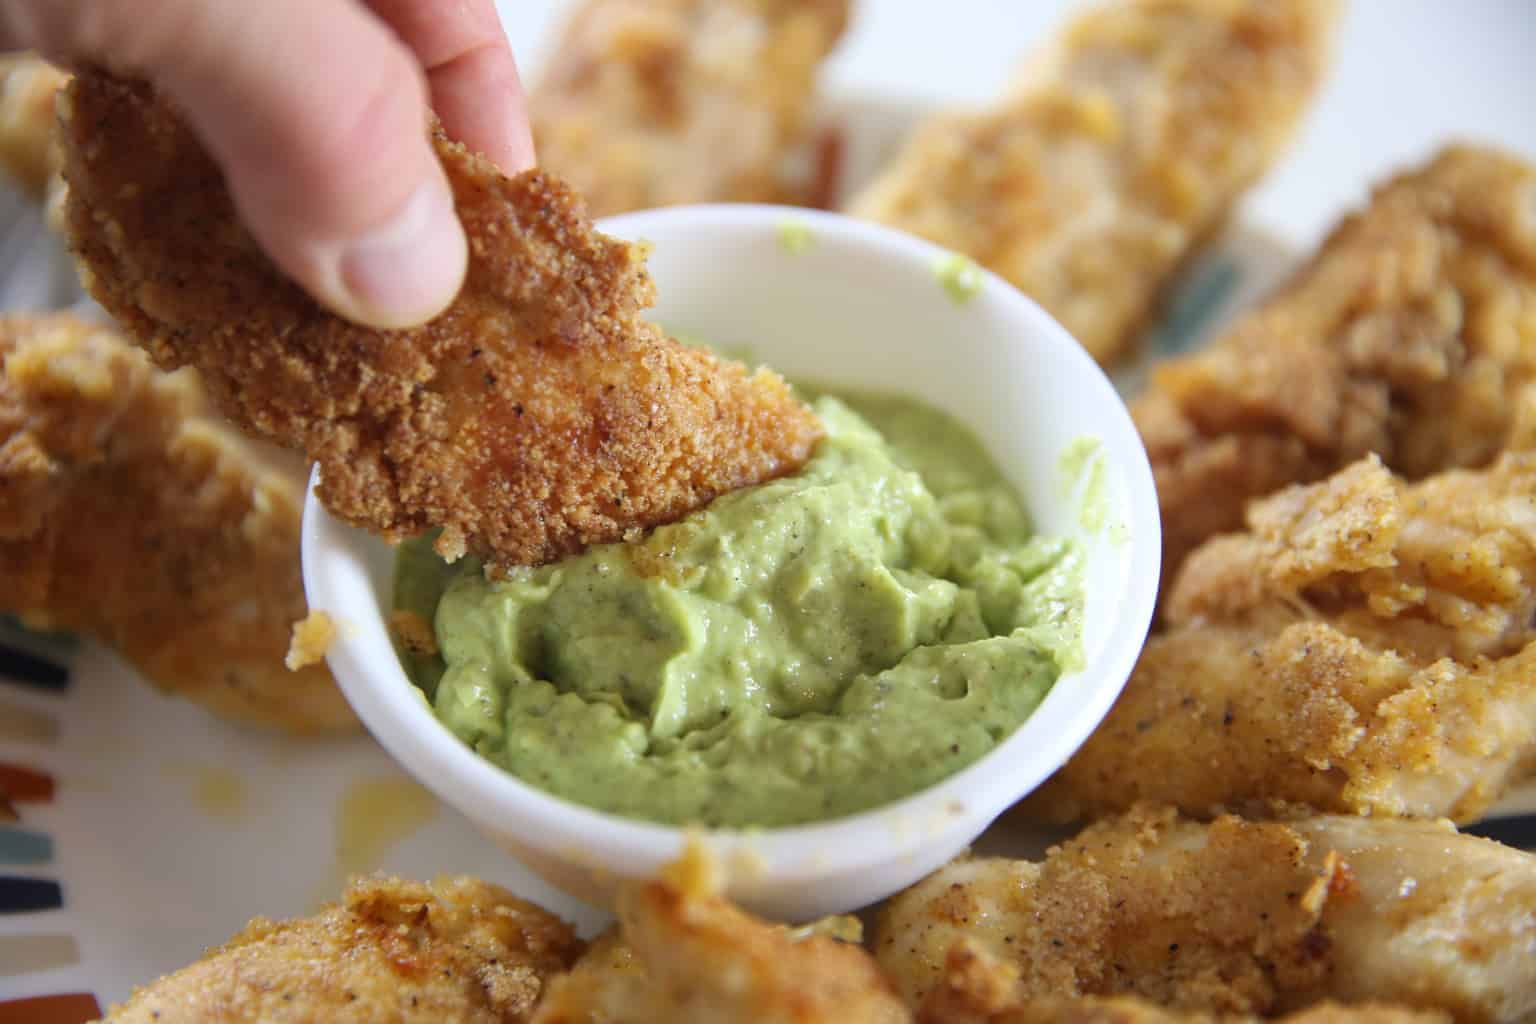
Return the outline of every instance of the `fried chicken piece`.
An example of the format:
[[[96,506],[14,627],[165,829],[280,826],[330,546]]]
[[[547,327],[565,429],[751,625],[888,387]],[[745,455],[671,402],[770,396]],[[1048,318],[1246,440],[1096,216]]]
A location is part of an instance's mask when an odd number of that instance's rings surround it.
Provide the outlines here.
[[[510,180],[438,132],[435,137],[472,247],[466,287],[445,313],[418,330],[378,331],[358,327],[324,311],[272,266],[239,222],[219,172],[179,118],[145,87],[94,72],[77,75],[62,103],[68,227],[89,290],[163,366],[196,365],[225,413],[256,434],[304,451],[322,467],[321,498],[338,517],[394,540],[440,526],[437,550],[450,561],[469,550],[498,567],[540,563],[680,518],[722,493],[794,471],[810,456],[820,425],[775,374],[747,369],[670,340],[639,316],[654,294],[640,247],[595,233],[574,194],[549,176],[532,171]]]
[[[1394,477],[1372,456],[1319,484],[1293,487],[1250,507],[1250,533],[1213,539],[1188,559],[1168,601],[1169,630],[1151,640],[1113,710],[1075,756],[1025,804],[1026,812],[1060,821],[1101,814],[1144,800],[1171,803],[1200,816],[1222,808],[1266,812],[1279,801],[1353,813],[1475,819],[1536,764],[1536,451],[1511,451],[1485,470],[1454,470],[1411,485]]]
[[[942,116],[920,127],[890,167],[850,205],[850,213],[914,233],[969,256],[1010,281],[1045,307],[1103,364],[1122,356],[1149,321],[1170,279],[1197,247],[1218,228],[1237,199],[1276,161],[1294,132],[1324,72],[1338,3],[1328,0],[1114,0],[1078,17],[1043,63],[1031,65],[1016,92],[985,113]]]
[[[1152,460],[1163,515],[1165,580],[1172,580],[1185,555],[1209,536],[1240,528],[1246,502],[1294,483],[1315,481],[1373,451],[1411,480],[1448,468],[1485,466],[1505,446],[1536,369],[1536,167],[1493,149],[1458,146],[1379,187],[1367,208],[1345,220],[1289,284],[1207,350],[1164,363],[1131,409]]]
[[[167,375],[109,329],[62,315],[0,318],[0,611],[17,614],[29,625],[87,632],[118,651],[155,686],[202,704],[223,717],[306,733],[357,728],[347,704],[323,665],[292,673],[283,666],[292,623],[306,616],[299,552],[304,467],[285,453],[272,462],[216,421],[192,371]]]
[[[719,895],[714,868],[696,846],[656,882],[629,887],[620,897],[618,931],[601,938],[571,973],[554,981],[535,1018],[536,1024],[829,1024],[901,1024],[911,1017],[866,951],[812,930],[794,930],[757,919],[732,906]]]
[[[443,878],[429,885],[384,877],[354,880],[339,904],[331,904],[313,916],[278,923],[257,917],[225,945],[212,949],[200,961],[135,991],[126,1003],[112,1008],[103,1020],[116,1024],[235,1024],[275,1021],[324,1021],[328,1024],[512,1024],[529,1020],[549,980],[576,960],[583,947],[569,924],[500,888],[471,878]]]
[[[925,998],[917,1017],[918,1024],[1246,1024],[1264,1019],[1260,1017],[1170,1010],[1143,999],[1127,997],[1032,996],[1020,982],[1018,969],[964,937],[949,950],[940,981]],[[1384,1004],[1343,1005],[1332,1002],[1323,1002],[1275,1019],[1285,1024],[1447,1024],[1452,1019],[1444,1012],[1415,1010]]]
[[[22,191],[38,199],[44,198],[56,184],[60,159],[53,137],[55,123],[55,97],[68,80],[68,74],[31,53],[0,54],[0,167]]]
[[[540,165],[569,180],[585,196],[595,216],[680,203],[784,201],[794,193],[785,176],[790,157],[807,142],[818,67],[840,38],[848,18],[849,0],[584,0],[571,15],[529,104]]]
[[[1010,988],[987,999],[1026,1004],[1034,999],[1133,996],[1181,1013],[1273,1016],[1332,999],[1348,1003],[1382,1001],[1448,1013],[1460,1021],[1517,1021],[1536,1010],[1536,857],[1481,838],[1458,835],[1449,824],[1324,816],[1277,823],[1251,823],[1229,816],[1204,825],[1180,819],[1172,810],[1141,806],[1123,817],[1099,822],[1049,853],[1043,863],[990,859],[956,861],[896,898],[883,910],[874,939],[877,959],[914,1007],[938,991],[954,968],[951,953],[963,939],[1009,966]]]

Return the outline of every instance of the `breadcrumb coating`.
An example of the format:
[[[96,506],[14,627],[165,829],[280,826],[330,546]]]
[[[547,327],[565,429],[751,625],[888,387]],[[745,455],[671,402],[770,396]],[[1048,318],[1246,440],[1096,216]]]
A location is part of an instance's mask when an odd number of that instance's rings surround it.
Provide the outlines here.
[[[1088,1019],[1125,1019],[1126,1004],[1070,1004],[1078,998],[1135,997],[1177,1014],[1273,1017],[1325,1002],[1392,1004],[1448,1014],[1460,1021],[1520,1021],[1536,1007],[1536,856],[1483,839],[1458,835],[1449,824],[1322,816],[1260,824],[1226,816],[1208,824],[1189,822],[1168,809],[1140,806],[1122,817],[1101,821],[1048,853],[1043,863],[997,859],[959,859],[890,901],[874,934],[877,959],[913,1006],[966,1002],[1018,1007],[1017,1015],[994,1019],[1028,1021],[1053,1004]]]
[[[787,201],[797,195],[787,167],[809,141],[818,67],[839,39],[847,22],[850,0],[584,0],[570,15],[529,102],[540,165],[570,181],[586,197],[594,216],[682,203]]]
[[[925,998],[916,1019],[921,1024],[1255,1024],[1266,1017],[1171,1010],[1144,999],[1124,996],[1035,996],[1020,984],[1017,969],[972,941],[961,939],[950,949],[939,984]],[[1325,1001],[1295,1013],[1269,1018],[1285,1024],[1448,1024],[1453,1019],[1444,1012],[1416,1010],[1380,1003],[1348,1005]]]
[[[192,371],[165,374],[111,329],[62,315],[0,317],[0,608],[37,627],[84,631],[117,650],[151,683],[231,719],[305,732],[356,729],[356,721],[327,671],[319,665],[293,673],[283,666],[291,624],[307,615],[298,556],[304,467],[259,453],[219,423]]]
[[[430,885],[385,877],[354,880],[339,904],[331,904],[313,916],[279,923],[257,917],[225,945],[211,949],[200,961],[135,991],[125,1004],[111,1008],[103,1020],[112,1024],[254,1024],[258,1022],[326,1022],[332,1024],[517,1024],[528,1021],[550,978],[569,967],[583,948],[569,924],[493,885],[466,877],[440,879]]]
[[[1102,814],[1145,800],[1171,803],[1200,816],[1225,808],[1267,812],[1280,802],[1350,813],[1476,819],[1536,762],[1536,452],[1511,450],[1485,470],[1457,470],[1408,485],[1371,456],[1319,484],[1291,487],[1250,507],[1248,533],[1215,538],[1189,556],[1166,604],[1169,628],[1151,640],[1111,713],[1073,758],[1023,805],[1028,813],[1059,820]]]
[[[620,898],[618,930],[601,938],[569,974],[554,981],[534,1024],[890,1024],[903,1024],[910,1016],[866,950],[812,930],[794,930],[747,915],[718,895],[714,870],[698,861],[702,852],[695,848],[655,882],[628,887]]]
[[[291,671],[322,662],[337,634],[336,624],[328,613],[321,611],[311,611],[307,617],[295,623],[292,630],[289,649],[285,658],[285,664]]]
[[[944,115],[920,127],[888,169],[849,205],[851,213],[917,234],[972,258],[1014,284],[1053,314],[1101,364],[1122,356],[1156,312],[1159,299],[1177,270],[1222,223],[1235,202],[1280,156],[1307,109],[1328,64],[1329,43],[1340,5],[1331,0],[1116,0],[1079,15],[1044,61],[1030,64],[1016,91],[986,113]]]
[[[56,96],[68,80],[68,74],[31,53],[0,54],[0,167],[20,189],[35,198],[44,198],[56,185],[60,159],[53,140]]]
[[[444,314],[417,330],[364,329],[325,312],[274,268],[240,224],[218,170],[175,113],[143,85],[88,71],[72,81],[62,106],[68,229],[88,290],[162,366],[195,365],[224,411],[246,430],[308,453],[321,467],[320,497],[337,517],[395,540],[440,527],[437,550],[449,560],[471,552],[498,569],[549,562],[597,543],[619,541],[697,510],[722,493],[792,472],[809,457],[822,428],[781,379],[673,342],[639,316],[654,296],[640,247],[596,233],[573,192],[548,175],[532,171],[511,179],[435,131],[435,145],[451,181],[472,251],[465,289]]]
[[[1536,167],[1488,147],[1455,146],[1379,187],[1366,208],[1343,221],[1291,282],[1207,349],[1163,364],[1131,409],[1152,461],[1162,511],[1165,580],[1172,581],[1185,555],[1209,536],[1241,528],[1246,503],[1290,484],[1315,481],[1374,451],[1396,472],[1413,480],[1444,469],[1484,466],[1509,443],[1536,374]]]

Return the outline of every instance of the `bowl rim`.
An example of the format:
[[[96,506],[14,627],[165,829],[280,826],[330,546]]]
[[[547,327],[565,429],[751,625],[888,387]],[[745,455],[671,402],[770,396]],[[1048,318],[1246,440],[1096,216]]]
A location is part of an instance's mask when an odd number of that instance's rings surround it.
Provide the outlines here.
[[[957,822],[980,823],[965,843],[1062,765],[1100,723],[1123,688],[1148,634],[1159,584],[1161,528],[1150,462],[1124,403],[1107,376],[1073,337],[1038,305],[994,273],[979,267],[982,291],[1010,306],[1020,325],[1063,353],[1106,414],[1099,434],[1125,480],[1130,559],[1102,650],[1078,672],[1064,675],[1015,731],[966,768],[896,801],[850,815],[793,826],[735,829],[672,826],[626,817],[572,802],[525,782],[471,750],[435,718],[424,696],[410,682],[385,634],[388,669],[377,671],[378,652],[349,626],[332,573],[343,565],[346,531],[362,532],[330,516],[315,495],[320,468],[313,468],[305,498],[302,532],[303,575],[310,608],[328,611],[341,625],[326,657],[337,683],[367,729],[421,783],[485,828],[518,828],[530,847],[622,875],[651,869],[676,855],[690,836],[706,836],[719,851],[746,846],[779,884],[803,882],[876,864],[919,847],[923,838]],[[878,248],[929,269],[955,254],[940,246],[883,226],[824,211],[754,204],[712,204],[641,211],[598,221],[599,230],[626,238],[645,238],[648,229],[665,222],[668,232],[695,221],[716,229],[778,232],[787,221],[803,222],[818,234],[831,231],[859,246]],[[1061,679],[1071,679],[1078,702],[1053,734],[1019,744],[1030,722],[1060,688]],[[907,840],[905,852],[870,839],[881,834],[892,841]]]

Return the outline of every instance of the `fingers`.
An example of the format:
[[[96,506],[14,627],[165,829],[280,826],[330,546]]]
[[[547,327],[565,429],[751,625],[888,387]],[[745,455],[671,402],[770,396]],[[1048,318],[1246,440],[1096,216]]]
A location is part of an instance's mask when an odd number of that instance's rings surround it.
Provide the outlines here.
[[[350,319],[380,327],[406,327],[430,319],[452,301],[463,281],[468,251],[445,176],[425,135],[426,87],[415,58],[383,21],[353,0],[0,0],[8,30],[58,58],[101,63],[117,71],[150,78],[177,103],[223,169],[241,217],[273,260],[320,301]]]
[[[427,75],[433,107],[450,135],[493,161],[509,176],[533,166],[535,159],[524,95],[513,56],[492,0],[368,0],[370,6],[416,54]]]

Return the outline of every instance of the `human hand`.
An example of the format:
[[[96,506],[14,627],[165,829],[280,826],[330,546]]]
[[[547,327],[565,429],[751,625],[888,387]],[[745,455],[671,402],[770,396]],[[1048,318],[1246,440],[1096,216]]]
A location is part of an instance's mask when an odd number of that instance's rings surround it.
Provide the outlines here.
[[[516,66],[491,0],[0,0],[0,48],[33,49],[64,65],[95,64],[152,82],[176,102],[223,170],[240,216],[273,261],[321,302],[347,318],[378,327],[409,327],[431,318],[452,301],[463,281],[468,251],[449,187],[424,130],[428,95],[449,134],[514,174],[534,164],[533,147]]]

